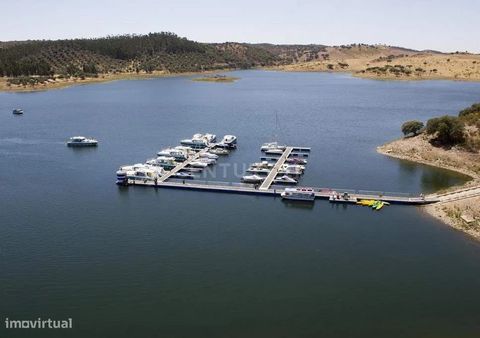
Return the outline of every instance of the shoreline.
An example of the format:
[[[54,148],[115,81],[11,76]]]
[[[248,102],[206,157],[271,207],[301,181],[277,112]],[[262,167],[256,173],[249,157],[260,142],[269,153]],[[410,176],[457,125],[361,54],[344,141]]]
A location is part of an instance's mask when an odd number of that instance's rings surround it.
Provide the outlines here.
[[[155,71],[152,73],[128,73],[106,74],[101,74],[97,77],[92,77],[83,79],[77,78],[57,79],[53,82],[45,83],[33,86],[7,86],[7,78],[0,77],[0,92],[11,93],[24,93],[35,92],[66,88],[79,85],[84,85],[117,81],[124,80],[133,80],[148,79],[168,77],[184,77],[197,75],[221,73],[229,72],[239,70],[237,69],[221,69],[217,70],[192,72],[171,73],[160,71]],[[381,76],[374,74],[368,74],[362,73],[352,70],[334,70],[312,69],[286,69],[280,66],[268,67],[253,68],[251,69],[259,70],[284,72],[313,73],[332,73],[347,74],[355,78],[382,81],[447,81],[470,82],[480,82],[480,78],[462,78],[443,76],[419,76],[409,77]]]
[[[464,78],[444,76],[418,76],[406,77],[404,76],[400,77],[385,75],[380,76],[373,73],[362,73],[355,70],[341,70],[307,69],[286,69],[281,66],[276,67],[267,67],[263,70],[272,71],[276,71],[290,73],[331,73],[348,74],[355,78],[383,81],[445,81],[468,82],[480,82],[480,78]]]
[[[480,221],[475,216],[480,210],[480,197],[471,197],[456,201],[439,202],[421,207],[421,211],[438,220],[452,228],[467,234],[474,238],[475,240],[480,241]],[[389,157],[453,171],[472,178],[464,184],[459,186],[453,186],[446,189],[435,192],[435,194],[441,193],[473,187],[480,187],[480,173],[464,167],[456,166],[452,163],[448,163],[449,159],[444,157],[442,160],[439,156],[436,160],[431,160],[423,157],[421,151],[414,154],[406,154],[399,143],[410,143],[409,139],[402,139],[394,140],[376,148],[378,153]],[[471,224],[464,222],[467,216],[474,220]],[[471,159],[465,159],[466,164]],[[445,150],[440,150],[440,152],[448,152]],[[463,153],[465,157],[470,154]],[[418,138],[423,136],[415,136]]]
[[[11,87],[7,86],[7,78],[0,78],[0,92],[11,93],[24,93],[45,91],[57,89],[61,89],[79,85],[86,85],[100,83],[106,83],[115,81],[128,80],[155,79],[153,78],[184,77],[197,75],[208,74],[223,73],[238,70],[236,69],[220,69],[213,71],[187,72],[177,73],[169,73],[161,71],[156,71],[152,73],[128,73],[106,74],[101,74],[97,77],[84,78],[84,80],[77,78],[72,78],[57,80],[53,82],[46,83],[33,86],[13,86]]]

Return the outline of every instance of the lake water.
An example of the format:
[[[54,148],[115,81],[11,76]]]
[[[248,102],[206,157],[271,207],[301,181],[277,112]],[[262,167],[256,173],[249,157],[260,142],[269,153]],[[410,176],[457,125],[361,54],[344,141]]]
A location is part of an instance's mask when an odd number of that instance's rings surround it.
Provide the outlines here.
[[[466,181],[466,177],[447,171],[392,159],[376,154],[375,147],[400,136],[400,124],[409,119],[424,120],[442,114],[454,114],[480,99],[480,83],[439,81],[417,82],[373,81],[337,74],[243,71],[233,73],[242,79],[232,84],[193,82],[187,77],[114,82],[32,93],[0,93],[0,317],[0,336],[5,337],[448,337],[477,337],[480,333],[480,244],[423,214],[420,208],[394,205],[376,212],[364,207],[332,205],[325,201],[316,201],[313,206],[291,203],[268,197],[115,186],[115,171],[120,165],[142,162],[164,147],[171,146],[199,131],[238,135],[239,148],[216,166],[217,170],[201,179],[238,182],[242,166],[259,160],[259,146],[273,138],[277,113],[279,141],[293,145],[313,147],[302,185],[410,193],[429,192]],[[4,330],[3,318],[16,319],[56,319],[73,318],[74,330]],[[96,137],[101,142],[97,149],[67,149],[65,139],[76,134]],[[10,111],[17,106],[25,110],[24,116],[13,116]]]

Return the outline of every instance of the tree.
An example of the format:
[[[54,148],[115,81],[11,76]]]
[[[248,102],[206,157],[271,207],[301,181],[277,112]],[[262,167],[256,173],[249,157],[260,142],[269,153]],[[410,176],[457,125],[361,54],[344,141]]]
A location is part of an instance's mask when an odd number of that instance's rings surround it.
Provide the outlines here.
[[[408,121],[403,124],[401,128],[402,131],[405,136],[410,135],[410,134],[417,135],[420,130],[424,127],[424,123],[419,121],[413,120],[412,121]]]
[[[462,122],[456,117],[446,115],[441,117],[431,119],[427,121],[426,132],[430,135],[435,135],[433,142],[441,146],[449,146],[462,143],[465,141],[465,135],[464,126]]]
[[[464,117],[472,114],[476,114],[480,113],[480,103],[475,103],[477,104],[474,104],[470,107],[462,110],[459,112],[459,116],[462,117]]]

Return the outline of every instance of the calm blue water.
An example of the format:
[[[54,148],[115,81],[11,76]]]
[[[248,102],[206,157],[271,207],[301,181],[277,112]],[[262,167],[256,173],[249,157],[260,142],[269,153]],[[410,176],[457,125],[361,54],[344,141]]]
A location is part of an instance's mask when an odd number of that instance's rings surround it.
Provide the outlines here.
[[[11,319],[74,318],[73,331],[5,331],[2,319],[1,337],[407,337],[478,337],[480,330],[480,245],[465,235],[436,222],[414,207],[391,206],[379,212],[356,206],[334,206],[319,200],[312,206],[289,204],[274,198],[132,187],[120,190],[114,183],[115,170],[121,165],[145,161],[163,147],[174,145],[197,132],[238,135],[239,149],[220,161],[216,171],[204,177],[210,180],[237,181],[244,165],[259,160],[259,145],[273,138],[276,112],[279,120],[279,140],[289,144],[313,147],[302,185],[402,192],[428,192],[465,181],[465,177],[447,171],[386,158],[374,152],[377,146],[400,136],[399,125],[410,118],[423,120],[442,114],[455,114],[462,108],[480,100],[480,84],[442,81],[414,82],[392,82],[357,79],[347,75],[242,71],[234,74],[242,79],[231,84],[193,82],[187,77],[104,83],[36,93],[0,94],[0,315]],[[77,134],[97,137],[101,143],[98,149],[68,149],[64,143],[67,138]],[[14,106],[24,108],[25,116],[12,116]]]

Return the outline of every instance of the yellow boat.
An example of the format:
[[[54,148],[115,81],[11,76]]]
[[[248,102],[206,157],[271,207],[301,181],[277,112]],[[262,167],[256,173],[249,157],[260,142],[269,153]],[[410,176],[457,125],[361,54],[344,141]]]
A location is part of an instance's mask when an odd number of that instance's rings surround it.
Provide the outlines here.
[[[358,205],[369,206],[374,205],[372,204],[376,201],[374,200],[361,200],[357,202]]]
[[[384,202],[380,201],[379,202],[375,208],[376,210],[380,210],[385,204]]]

